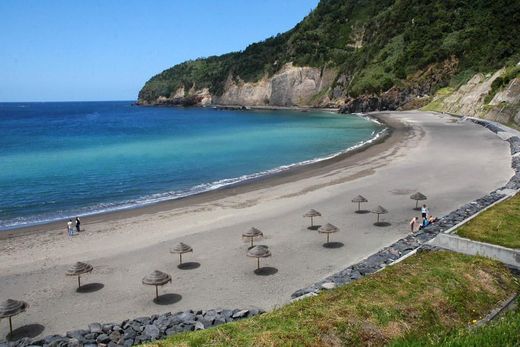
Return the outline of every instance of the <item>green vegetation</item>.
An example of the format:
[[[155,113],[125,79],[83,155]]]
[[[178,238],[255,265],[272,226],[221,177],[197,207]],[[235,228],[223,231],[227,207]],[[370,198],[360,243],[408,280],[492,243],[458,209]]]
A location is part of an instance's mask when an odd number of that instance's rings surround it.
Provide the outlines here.
[[[513,66],[507,68],[502,74],[493,81],[491,85],[491,89],[485,97],[484,101],[487,105],[492,100],[496,93],[508,86],[511,81],[515,78],[520,76],[520,66]]]
[[[503,202],[492,207],[479,215],[458,229],[457,234],[463,237],[488,243],[495,244],[510,248],[520,248],[520,194],[517,195]]]
[[[513,311],[500,318],[495,322],[473,329],[460,329],[441,338],[432,339],[425,337],[398,341],[391,344],[392,347],[423,347],[430,346],[451,347],[484,346],[511,347],[520,345],[520,308]]]
[[[425,106],[421,108],[421,110],[428,111],[441,111],[442,109],[442,103],[444,99],[453,93],[454,89],[451,87],[445,87],[438,90],[434,98],[434,100]]]
[[[185,62],[166,70],[150,79],[139,93],[139,100],[153,102],[158,96],[169,96],[181,86],[188,90],[195,85],[197,89],[207,87],[214,94],[222,94],[228,76],[246,81],[254,81],[277,72],[285,63],[292,62],[297,66],[332,67],[338,69],[338,75],[346,75],[347,82],[340,85],[346,95],[355,96],[365,93],[377,93],[403,83],[417,72],[425,69],[432,64],[439,64],[454,57],[458,63],[455,71],[449,71],[464,79],[470,72],[491,71],[519,59],[520,37],[518,30],[520,19],[520,1],[491,0],[437,0],[431,1],[409,0],[321,0],[316,9],[291,30],[261,42],[252,44],[243,51]],[[445,82],[437,81],[440,87]]]
[[[397,340],[405,342],[428,337],[427,342],[441,341],[448,333],[467,327],[483,317],[502,300],[518,289],[518,282],[503,265],[486,258],[474,257],[443,251],[433,252],[422,252],[380,272],[345,286],[321,293],[317,296],[301,300],[260,316],[206,330],[176,335],[154,345],[161,346],[277,346],[383,345]]]

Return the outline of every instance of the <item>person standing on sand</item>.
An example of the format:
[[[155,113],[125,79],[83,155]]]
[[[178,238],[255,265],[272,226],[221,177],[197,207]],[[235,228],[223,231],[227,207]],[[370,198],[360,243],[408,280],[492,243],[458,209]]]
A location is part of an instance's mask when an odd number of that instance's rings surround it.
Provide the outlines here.
[[[412,233],[416,231],[417,229],[418,221],[418,217],[413,217],[409,224],[410,224],[411,231]]]
[[[424,205],[421,208],[421,213],[423,220],[425,217],[426,219],[428,215],[428,211],[429,212],[427,207],[426,204],[422,204]]]
[[[76,217],[76,221],[75,219],[76,225],[75,223],[76,227],[76,230],[79,234],[80,230],[80,225],[81,223],[79,217]]]
[[[69,219],[68,223],[67,221],[67,225],[68,235],[71,236],[72,236],[73,232],[72,225],[72,219]]]

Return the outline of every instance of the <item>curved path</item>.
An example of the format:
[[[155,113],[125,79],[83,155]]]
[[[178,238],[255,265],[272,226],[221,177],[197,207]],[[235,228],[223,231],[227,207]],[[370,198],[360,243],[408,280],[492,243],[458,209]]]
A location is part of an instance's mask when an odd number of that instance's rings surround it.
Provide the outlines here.
[[[396,126],[394,134],[383,143],[375,145],[360,153],[248,185],[178,202],[173,202],[142,209],[83,219],[86,230],[73,239],[66,238],[63,226],[50,225],[38,228],[40,232],[0,240],[0,301],[7,298],[22,299],[32,304],[28,311],[14,319],[14,325],[39,324],[45,326],[44,335],[85,327],[92,322],[109,322],[170,311],[193,309],[259,307],[269,309],[288,302],[291,293],[371,254],[407,234],[409,220],[418,212],[411,210],[415,203],[408,196],[418,190],[428,195],[428,205],[433,215],[440,216],[505,184],[513,174],[508,143],[483,127],[446,116],[419,112],[400,112],[380,116]],[[261,260],[261,264],[272,268],[267,276],[255,275],[256,260],[245,257],[248,243],[239,236],[253,225],[264,232],[265,239],[259,242],[270,246],[273,257]],[[324,248],[325,236],[307,229],[308,221],[301,217],[310,207],[321,211],[324,217],[315,221],[319,224],[330,222],[341,229],[330,237],[344,246],[330,249]],[[160,294],[177,294],[165,296],[165,306],[153,303],[154,289],[141,284],[141,277],[156,269],[171,273],[174,282],[160,289]],[[371,214],[355,214],[351,198],[360,193],[369,199],[367,207],[384,206],[390,212],[382,218],[392,224],[387,227],[374,227],[375,216]],[[83,284],[94,283],[89,293],[76,293],[76,280],[64,276],[67,266],[76,261],[85,261],[94,265],[93,273],[82,278]],[[186,262],[200,262],[200,267],[189,270],[177,270],[178,257],[169,253],[169,248],[179,240],[191,245],[195,252],[183,257]],[[6,336],[8,323],[0,322],[0,336]]]

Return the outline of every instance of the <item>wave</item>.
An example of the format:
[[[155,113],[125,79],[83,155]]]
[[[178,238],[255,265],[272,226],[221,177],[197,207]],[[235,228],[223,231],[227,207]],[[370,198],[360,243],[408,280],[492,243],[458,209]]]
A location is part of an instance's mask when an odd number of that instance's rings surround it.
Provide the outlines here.
[[[213,182],[200,184],[185,190],[151,194],[139,198],[107,203],[100,203],[93,206],[76,209],[73,215],[70,211],[55,212],[51,215],[47,214],[28,217],[20,217],[5,221],[0,221],[0,231],[2,231],[43,224],[64,220],[78,216],[86,216],[142,207],[161,202],[183,198],[227,187],[252,181],[295,168],[304,166],[331,159],[373,143],[387,132],[388,128],[385,127],[379,130],[374,130],[371,135],[370,139],[360,142],[341,151],[329,155],[282,166],[256,173],[218,180]],[[354,114],[381,125],[384,125],[374,118],[363,114]]]

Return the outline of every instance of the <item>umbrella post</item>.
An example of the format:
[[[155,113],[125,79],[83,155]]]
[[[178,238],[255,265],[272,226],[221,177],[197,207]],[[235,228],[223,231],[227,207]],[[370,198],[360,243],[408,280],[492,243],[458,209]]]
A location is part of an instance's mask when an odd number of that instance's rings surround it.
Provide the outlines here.
[[[327,234],[327,243],[329,243],[329,238],[330,234],[328,232]]]
[[[253,247],[253,237],[251,237],[250,240],[250,246]]]
[[[360,203],[362,202],[358,202],[358,210],[356,211],[360,211]]]
[[[257,271],[260,267],[260,258],[257,258]]]
[[[80,289],[81,285],[80,279],[80,275],[78,275],[78,289]]]
[[[10,335],[12,335],[12,318],[13,317],[9,316],[9,321],[10,331]]]
[[[377,215],[377,223],[379,223],[379,219],[380,215],[378,213]]]
[[[416,205],[415,207],[417,210],[418,206],[418,200],[416,200]]]
[[[313,227],[313,216],[309,217],[311,218],[311,227]]]
[[[182,264],[182,253],[179,254],[180,258],[180,264]]]
[[[158,300],[158,287],[156,284],[155,288],[156,286],[156,300]]]

